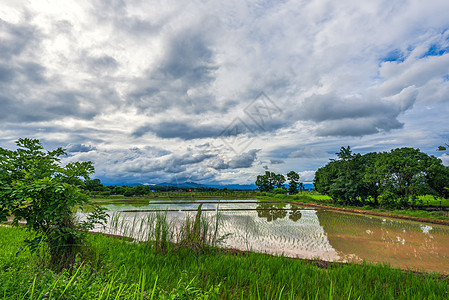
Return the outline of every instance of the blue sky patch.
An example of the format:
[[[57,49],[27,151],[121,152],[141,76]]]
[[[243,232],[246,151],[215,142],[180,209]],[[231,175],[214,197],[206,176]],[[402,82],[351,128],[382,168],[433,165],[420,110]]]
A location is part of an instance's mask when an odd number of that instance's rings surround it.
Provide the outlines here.
[[[386,56],[381,59],[382,62],[403,62],[405,59],[405,57],[401,50],[397,49],[393,49],[395,50],[390,51]]]
[[[423,58],[429,56],[439,56],[444,55],[444,54],[449,52],[449,47],[447,46],[445,47],[441,45],[435,44],[434,44],[430,46],[428,51],[421,57]]]

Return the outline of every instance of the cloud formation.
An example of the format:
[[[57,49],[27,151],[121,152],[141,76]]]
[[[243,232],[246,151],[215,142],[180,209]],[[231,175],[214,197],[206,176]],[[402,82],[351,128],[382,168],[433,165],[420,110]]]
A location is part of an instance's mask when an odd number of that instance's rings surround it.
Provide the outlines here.
[[[0,146],[9,146],[20,137],[41,138],[48,147],[67,146],[71,160],[93,160],[99,177],[113,183],[142,182],[152,183],[182,180],[222,183],[252,183],[257,175],[267,168],[277,172],[300,171],[310,181],[315,170],[326,162],[342,146],[350,145],[357,151],[383,151],[402,146],[418,147],[431,154],[449,135],[446,124],[449,111],[449,22],[446,13],[449,9],[449,1],[438,0],[427,3],[418,0],[364,2],[323,0],[270,2],[262,1],[208,1],[185,3],[151,2],[139,0],[106,2],[96,1],[30,1],[4,1],[0,6]]]

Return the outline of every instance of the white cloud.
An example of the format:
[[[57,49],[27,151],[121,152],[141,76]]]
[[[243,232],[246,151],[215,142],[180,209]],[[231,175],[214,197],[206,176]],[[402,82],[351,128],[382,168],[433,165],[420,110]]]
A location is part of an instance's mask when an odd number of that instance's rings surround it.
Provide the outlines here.
[[[442,160],[443,164],[443,165],[448,166],[449,166],[449,155],[445,153],[443,154],[439,157],[438,158]]]
[[[363,150],[385,151],[398,146],[420,147],[431,152],[449,132],[445,128],[449,96],[449,1],[425,2],[416,0],[359,2],[326,0],[269,2],[263,1],[151,2],[138,0],[109,2],[97,1],[7,1],[0,3],[0,114],[1,146],[11,145],[11,140],[27,136],[42,138],[50,146],[72,145],[89,152],[77,152],[69,159],[93,159],[98,175],[113,181],[140,180],[146,182],[188,179],[230,182],[248,181],[264,168],[262,162],[271,162],[280,172],[288,169],[311,170],[319,167],[342,146],[350,145]],[[245,121],[254,138],[250,149],[245,149],[236,155],[219,137],[221,131],[237,117]],[[244,110],[262,90],[283,112],[261,129],[245,114]],[[149,150],[145,146],[161,148],[160,156]],[[199,146],[207,143],[214,146],[206,149]],[[135,148],[148,150],[131,151]]]

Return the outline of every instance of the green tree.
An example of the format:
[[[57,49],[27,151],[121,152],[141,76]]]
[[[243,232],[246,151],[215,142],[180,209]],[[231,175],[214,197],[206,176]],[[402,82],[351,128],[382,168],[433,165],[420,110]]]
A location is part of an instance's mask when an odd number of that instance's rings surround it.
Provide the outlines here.
[[[258,188],[261,192],[266,192],[270,191],[272,187],[270,185],[268,181],[268,179],[266,175],[258,175],[256,180],[255,183]]]
[[[93,191],[105,191],[107,188],[101,184],[101,180],[99,179],[88,179],[84,181],[85,186],[84,189],[92,192]]]
[[[285,179],[284,175],[280,174],[271,173],[274,174],[273,178],[274,186],[279,189],[284,189],[284,185],[286,180]]]
[[[349,146],[347,148],[341,147],[340,152],[336,153],[336,154],[339,159],[336,160],[332,159],[325,167],[318,169],[315,175],[314,183],[316,190],[331,197],[336,202],[342,202],[346,204],[356,205],[364,201],[367,197],[366,188],[363,177],[364,173],[364,165],[362,157],[360,154],[353,154]]]
[[[74,219],[74,207],[89,203],[89,199],[80,189],[83,185],[82,177],[87,181],[90,175],[95,171],[91,162],[73,162],[61,167],[60,157],[66,154],[62,147],[52,151],[44,151],[39,140],[26,138],[17,140],[17,150],[8,150],[0,147],[0,220],[5,221],[8,217],[13,219],[13,225],[17,226],[20,220],[25,220],[27,229],[36,232],[36,238],[24,242],[34,252],[44,243],[48,244],[52,265],[63,267],[72,262],[83,243],[87,229],[92,228],[94,223],[104,221],[106,216],[101,210],[95,210],[93,214],[88,217],[88,221],[77,224]]]
[[[445,151],[449,149],[449,144],[445,144],[444,146],[440,146],[438,147],[438,151]]]
[[[442,189],[439,186],[448,182],[444,175],[447,174],[447,168],[442,165],[440,160],[432,156],[426,154],[417,149],[404,147],[395,149],[388,153],[383,153],[379,155],[374,166],[375,170],[370,169],[369,173],[378,180],[381,193],[388,193],[388,195],[395,195],[398,201],[395,206],[408,206],[410,200],[413,205],[418,195],[432,193],[437,195],[442,193]]]
[[[272,172],[266,171],[264,175],[258,175],[256,180],[255,183],[259,190],[263,192],[269,192],[273,190],[275,182],[276,174]]]
[[[330,161],[327,165],[317,170],[314,181],[316,190],[331,197],[334,201],[356,205],[372,203],[376,206],[380,204],[384,206],[404,207],[416,203],[419,195],[430,194],[437,196],[448,196],[448,191],[445,187],[449,182],[449,169],[442,165],[441,160],[423,153],[419,149],[407,148],[395,149],[389,152],[379,153],[372,152],[364,155],[352,154],[349,147],[342,147],[337,155],[339,159]]]
[[[294,194],[298,193],[298,186],[300,182],[299,181],[300,177],[299,174],[293,171],[290,171],[287,175],[288,183],[289,187],[288,189],[289,193]]]

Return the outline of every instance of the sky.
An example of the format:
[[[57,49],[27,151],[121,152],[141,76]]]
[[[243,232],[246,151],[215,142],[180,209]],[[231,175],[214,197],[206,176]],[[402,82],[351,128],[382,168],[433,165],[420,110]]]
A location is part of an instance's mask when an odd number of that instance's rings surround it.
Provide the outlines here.
[[[304,182],[312,182],[315,171],[326,164],[342,146],[350,146],[355,153],[379,152],[401,147],[413,147],[440,158],[449,166],[449,155],[435,150],[449,140],[449,0],[356,1],[352,0],[266,1],[159,1],[137,0],[85,1],[1,0],[0,8],[0,147],[13,149],[18,138],[38,138],[47,150],[62,147],[69,153],[62,162],[93,161],[96,171],[94,176],[106,184],[145,184],[193,182],[204,184],[250,184],[266,170],[285,174],[292,170],[298,172]]]

